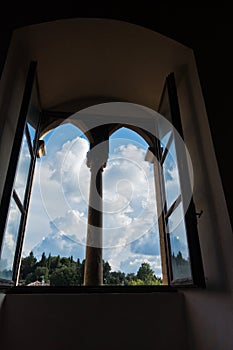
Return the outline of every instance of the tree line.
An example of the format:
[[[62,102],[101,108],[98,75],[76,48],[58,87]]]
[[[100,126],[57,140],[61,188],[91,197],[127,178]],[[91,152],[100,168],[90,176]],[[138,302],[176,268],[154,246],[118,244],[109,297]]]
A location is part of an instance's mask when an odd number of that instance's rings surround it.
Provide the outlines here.
[[[47,258],[44,252],[38,262],[32,251],[28,256],[22,259],[20,272],[19,283],[21,285],[27,285],[33,282],[37,281],[48,284],[52,286],[79,286],[83,285],[84,275],[85,259],[81,261],[78,259],[75,261],[72,256],[70,257],[51,256],[51,253]],[[127,274],[121,271],[113,271],[109,263],[103,260],[103,285],[162,285],[162,279],[154,274],[154,272],[149,263],[143,262],[136,273],[129,273]]]

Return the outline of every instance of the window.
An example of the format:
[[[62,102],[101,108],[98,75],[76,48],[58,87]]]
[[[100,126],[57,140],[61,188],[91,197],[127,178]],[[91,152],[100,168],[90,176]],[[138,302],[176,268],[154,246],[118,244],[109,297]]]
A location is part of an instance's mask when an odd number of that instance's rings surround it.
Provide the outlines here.
[[[34,80],[36,65],[32,63],[29,70],[21,109],[14,142],[9,166],[8,170],[6,183],[3,195],[3,201],[1,204],[1,223],[0,221],[1,232],[5,231],[2,239],[0,261],[0,278],[7,284],[13,284],[17,282],[25,227],[26,223],[34,168],[38,150],[39,114],[36,86],[36,81]],[[9,204],[9,212],[8,209],[8,202]]]
[[[128,127],[121,127],[111,134],[109,141],[109,155],[106,167],[103,173],[103,251],[104,261],[107,261],[115,272],[106,277],[107,281],[113,284],[116,280],[121,278],[122,284],[133,285],[158,285],[162,284],[162,277],[158,227],[157,223],[154,172],[153,164],[149,163],[145,159],[149,144],[136,132],[132,130]],[[142,270],[146,270],[144,276],[140,276]]]
[[[183,132],[176,89],[174,73],[172,73],[167,77],[161,100],[159,111],[166,119],[157,124],[158,132],[157,144],[158,150],[158,159],[161,166],[159,173],[160,179],[161,196],[163,199],[163,209],[161,212],[164,227],[160,230],[164,232],[167,246],[167,259],[169,279],[170,283],[176,285],[190,284],[204,287],[205,285],[197,228],[196,212],[192,196],[192,173],[191,160],[183,142]],[[175,186],[174,191],[169,191],[169,186],[171,173],[173,177]],[[170,121],[173,127],[171,129],[168,123],[162,123],[166,120]]]
[[[46,145],[46,156],[36,160],[34,180],[22,254],[22,259],[19,282],[20,285],[45,285],[80,285],[83,278],[83,261],[85,257],[85,250],[87,226],[88,206],[90,179],[90,172],[86,164],[86,154],[89,149],[89,141],[77,127],[66,121],[46,134],[43,139]]]
[[[159,114],[142,106],[124,103],[115,104],[112,111],[109,103],[91,107],[72,116],[61,113],[43,111],[40,134],[38,128],[40,109],[34,107],[35,84],[33,83],[31,67],[25,93],[27,118],[19,123],[16,140],[12,153],[12,160],[18,159],[20,145],[22,142],[17,168],[13,168],[15,175],[11,184],[6,186],[6,192],[4,208],[8,208],[1,226],[5,229],[1,253],[1,279],[14,284],[18,284],[20,263],[24,246],[24,255],[21,271],[22,282],[43,284],[99,286],[103,284],[118,285],[169,285],[204,285],[203,271],[198,240],[196,216],[192,195],[190,160],[182,141],[183,135],[173,73],[167,79],[161,101]],[[34,249],[29,241],[29,233],[24,237],[34,170],[37,158],[37,166],[44,161],[38,157],[43,153],[43,142],[47,142],[49,152],[44,164],[51,162],[50,179],[58,180],[59,186],[54,186],[55,190],[53,197],[47,196],[53,185],[45,186],[44,201],[50,221],[51,235],[43,237],[43,232],[34,235]],[[59,124],[59,118],[65,122],[63,126],[53,130],[51,134],[59,133],[60,150],[56,149],[54,142],[49,145],[51,133],[44,137],[44,141],[37,139],[51,129],[50,125]],[[33,281],[25,274],[29,265],[33,268]],[[42,180],[46,182],[46,170],[42,168]],[[73,138],[66,139],[66,130]],[[41,227],[46,226],[41,215]],[[27,228],[33,228],[29,218]],[[22,135],[20,143],[18,135]],[[38,244],[39,237],[43,240]]]

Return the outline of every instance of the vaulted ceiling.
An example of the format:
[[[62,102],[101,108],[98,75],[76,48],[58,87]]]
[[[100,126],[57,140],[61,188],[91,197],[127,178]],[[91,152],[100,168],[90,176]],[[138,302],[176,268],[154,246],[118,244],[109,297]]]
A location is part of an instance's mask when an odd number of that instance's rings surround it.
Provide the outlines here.
[[[150,5],[146,3],[135,3],[130,7],[119,5],[115,6],[110,2],[103,4],[97,3],[93,5],[88,2],[82,6],[78,3],[66,1],[51,7],[46,4],[32,2],[23,7],[22,1],[13,5],[6,3],[1,7],[0,16],[0,71],[2,70],[12,31],[17,28],[32,24],[68,18],[107,18],[120,20],[144,26],[169,37],[192,48],[196,58],[199,72],[214,144],[219,165],[228,206],[232,214],[232,181],[229,166],[232,132],[229,124],[232,107],[231,102],[233,98],[232,85],[233,76],[231,66],[233,60],[231,46],[233,31],[233,25],[231,14],[230,3],[210,6],[199,6],[195,3],[190,2],[185,6],[180,6],[175,3],[169,5],[162,1],[157,1]],[[97,67],[89,67],[93,69]]]
[[[107,100],[126,101],[141,104],[157,110],[166,76],[172,71],[182,71],[192,55],[192,50],[147,28],[121,21],[106,19],[69,19],[35,25],[16,30],[12,38],[16,37],[25,53],[38,62],[38,77],[41,100],[43,109],[51,109],[77,112],[77,101],[85,106],[85,100],[89,99],[95,101]]]

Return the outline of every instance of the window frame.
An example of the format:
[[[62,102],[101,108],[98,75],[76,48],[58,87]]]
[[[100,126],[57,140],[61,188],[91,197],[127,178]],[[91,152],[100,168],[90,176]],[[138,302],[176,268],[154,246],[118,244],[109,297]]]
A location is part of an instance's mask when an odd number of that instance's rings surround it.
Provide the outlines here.
[[[0,287],[14,286],[17,284],[23,244],[25,229],[32,186],[35,165],[37,154],[39,134],[40,115],[36,121],[34,141],[32,139],[29,131],[27,119],[33,92],[33,87],[35,86],[38,103],[39,104],[37,80],[36,74],[37,64],[36,62],[32,61],[29,66],[22,102],[17,125],[10,158],[3,194],[0,206],[1,213],[0,220],[0,252],[2,251],[6,227],[7,222],[10,209],[10,201],[13,200],[19,210],[21,216],[16,238],[16,244],[13,256],[12,278],[8,280],[9,279],[0,278]],[[27,148],[30,155],[30,163],[27,172],[27,178],[23,198],[18,195],[17,191],[14,187],[20,155],[22,150],[23,138],[25,134]]]
[[[171,286],[182,287],[197,287],[206,288],[205,279],[198,233],[197,222],[197,216],[194,201],[192,196],[188,207],[185,213],[184,221],[185,225],[192,277],[192,281],[189,279],[173,279],[171,248],[169,233],[166,233],[166,229],[169,216],[175,211],[179,204],[182,204],[182,197],[184,194],[184,189],[181,177],[180,180],[181,193],[168,209],[166,205],[166,199],[164,178],[161,172],[160,177],[161,190],[164,206],[162,213],[162,217],[164,222],[164,234],[167,253],[169,283]],[[160,101],[159,112],[163,115],[162,107],[164,98],[167,91],[170,116],[172,125],[177,131],[182,139],[185,141],[184,136],[178,98],[174,71],[167,76]],[[169,148],[173,139],[174,140],[175,148],[177,155],[177,164],[179,176],[180,178],[181,170],[185,172],[186,178],[186,186],[191,186],[189,179],[187,158],[186,156],[185,149],[178,149],[182,153],[177,152],[177,146],[178,142],[177,138],[177,134],[172,132],[167,143],[165,148],[162,147],[159,138],[157,140],[157,158],[161,164],[161,168],[163,168],[163,164],[166,157],[169,152]]]

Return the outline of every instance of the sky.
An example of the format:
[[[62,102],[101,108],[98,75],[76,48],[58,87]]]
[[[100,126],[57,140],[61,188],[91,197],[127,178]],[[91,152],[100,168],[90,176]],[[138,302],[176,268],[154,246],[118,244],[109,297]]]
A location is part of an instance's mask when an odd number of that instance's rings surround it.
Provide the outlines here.
[[[47,153],[45,157],[37,159],[23,249],[23,256],[27,256],[31,250],[39,260],[43,252],[53,255],[72,256],[81,260],[85,258],[85,250],[90,179],[90,170],[86,164],[86,155],[89,149],[89,143],[80,130],[71,124],[62,124],[44,137]],[[141,136],[126,128],[122,128],[111,136],[110,140],[108,161],[103,173],[103,259],[109,262],[113,270],[127,273],[136,272],[143,262],[148,262],[157,276],[161,276],[161,265],[157,219],[156,199],[154,181],[154,165],[144,160],[148,146]],[[179,192],[178,176],[174,149],[171,146],[171,151],[164,165],[167,198],[172,203]],[[175,251],[181,250],[184,256],[187,255],[185,232],[184,228],[174,226],[172,240],[172,244]],[[13,219],[9,226],[5,241],[5,256],[11,250],[13,242]],[[172,214],[169,225],[173,226],[182,214],[181,206]],[[24,159],[25,168],[28,161],[28,157],[25,152]],[[15,215],[14,208],[11,212]]]

